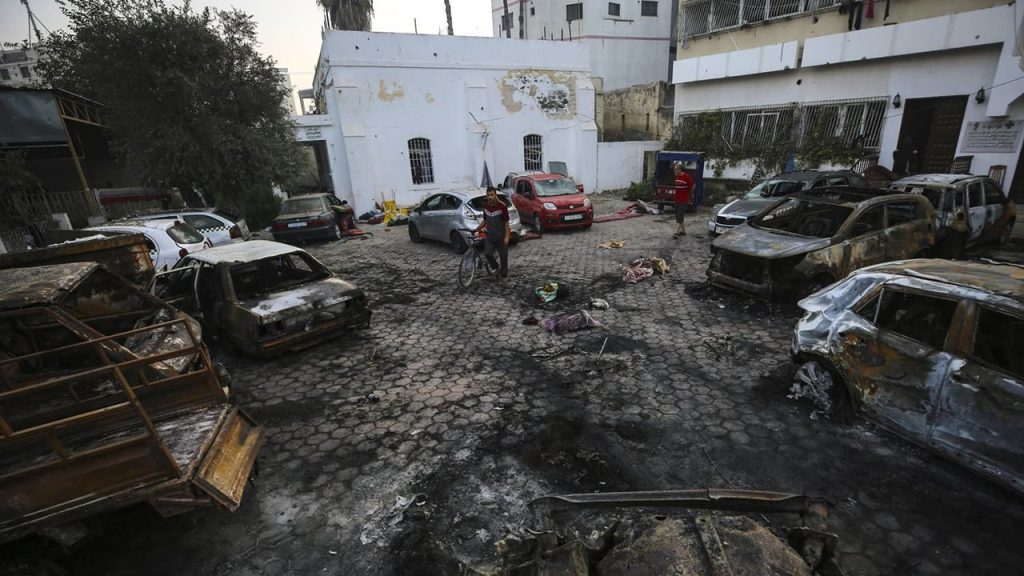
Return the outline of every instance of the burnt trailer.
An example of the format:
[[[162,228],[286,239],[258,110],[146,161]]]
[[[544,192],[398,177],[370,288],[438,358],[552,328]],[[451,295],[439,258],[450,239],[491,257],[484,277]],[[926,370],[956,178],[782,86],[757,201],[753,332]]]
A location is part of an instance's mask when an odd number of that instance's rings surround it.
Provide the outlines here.
[[[90,231],[77,230],[71,231],[56,230],[46,232],[45,240],[52,243],[48,246],[22,252],[0,254],[0,269],[20,268],[78,262],[96,262],[102,264],[112,271],[141,286],[147,285],[154,276],[154,267],[146,237],[141,234],[100,234]]]
[[[165,517],[214,504],[234,511],[239,505],[262,440],[263,429],[242,410],[231,404],[202,341],[199,323],[99,265],[91,262],[0,271],[0,541],[7,541],[50,527],[130,504],[147,502]]]

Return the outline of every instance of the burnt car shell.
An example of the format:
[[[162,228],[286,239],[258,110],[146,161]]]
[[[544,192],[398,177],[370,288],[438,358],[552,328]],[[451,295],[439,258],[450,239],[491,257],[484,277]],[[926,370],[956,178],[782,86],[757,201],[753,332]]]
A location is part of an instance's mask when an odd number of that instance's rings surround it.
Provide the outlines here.
[[[909,195],[891,195],[881,191],[842,187],[802,192],[782,199],[753,220],[716,239],[712,245],[712,259],[706,272],[712,285],[766,299],[774,299],[794,295],[807,295],[844,277],[851,271],[863,266],[920,255],[933,243],[933,212],[925,199]],[[784,229],[780,223],[787,219],[795,223],[785,225],[797,231]]]
[[[845,280],[798,302],[805,313],[795,328],[791,353],[797,364],[821,366],[822,381],[813,387],[823,391],[826,412],[849,408],[902,437],[953,460],[1017,492],[1024,493],[1024,268],[1008,264],[918,259],[881,264],[856,271]]]

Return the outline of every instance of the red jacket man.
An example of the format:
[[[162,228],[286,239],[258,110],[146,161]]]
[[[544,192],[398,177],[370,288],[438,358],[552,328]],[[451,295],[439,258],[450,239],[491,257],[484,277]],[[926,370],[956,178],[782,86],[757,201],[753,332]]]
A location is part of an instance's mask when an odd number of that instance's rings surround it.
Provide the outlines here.
[[[676,162],[674,165],[675,178],[674,182],[675,188],[675,206],[676,220],[678,227],[677,231],[674,235],[675,238],[686,235],[684,216],[690,202],[692,193],[695,185],[693,177],[683,170],[682,163]]]

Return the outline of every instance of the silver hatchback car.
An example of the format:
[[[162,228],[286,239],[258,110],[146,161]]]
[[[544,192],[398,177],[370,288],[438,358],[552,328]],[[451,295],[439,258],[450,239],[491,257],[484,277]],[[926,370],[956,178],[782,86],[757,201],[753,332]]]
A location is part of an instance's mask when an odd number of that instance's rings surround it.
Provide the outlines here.
[[[418,206],[410,212],[408,228],[409,237],[414,242],[421,242],[424,238],[449,243],[457,253],[464,253],[469,245],[469,236],[464,229],[474,229],[481,224],[486,191],[481,188],[447,191],[429,196]],[[498,198],[508,206],[512,236],[510,242],[515,244],[523,232],[519,214],[506,195],[499,191]]]

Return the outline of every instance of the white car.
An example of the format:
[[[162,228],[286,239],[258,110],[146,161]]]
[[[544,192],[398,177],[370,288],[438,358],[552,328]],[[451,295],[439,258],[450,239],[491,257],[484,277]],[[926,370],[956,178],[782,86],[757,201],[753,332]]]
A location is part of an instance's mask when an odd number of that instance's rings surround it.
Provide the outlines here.
[[[147,219],[157,220],[180,219],[204,235],[215,246],[247,241],[251,236],[245,220],[216,208],[210,208],[202,210],[185,210],[178,212],[171,212],[145,215]]]
[[[89,228],[88,230],[103,233],[137,233],[146,236],[150,257],[156,270],[160,271],[172,268],[179,260],[189,254],[212,247],[211,242],[195,229],[184,222],[176,220],[126,220]]]

